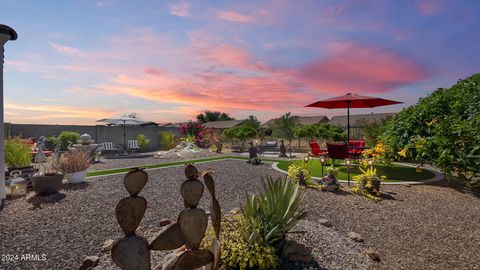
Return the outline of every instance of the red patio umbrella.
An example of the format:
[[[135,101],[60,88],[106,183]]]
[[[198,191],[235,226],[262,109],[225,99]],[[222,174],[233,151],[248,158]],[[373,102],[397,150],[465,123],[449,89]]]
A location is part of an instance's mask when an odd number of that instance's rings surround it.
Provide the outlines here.
[[[371,108],[390,105],[404,103],[401,102],[374,97],[364,96],[359,95],[355,94],[348,93],[345,95],[339,96],[323,100],[318,101],[314,103],[304,106],[307,107],[315,107],[331,109],[347,108],[347,144],[350,138],[350,123],[349,119],[350,113],[350,108]]]

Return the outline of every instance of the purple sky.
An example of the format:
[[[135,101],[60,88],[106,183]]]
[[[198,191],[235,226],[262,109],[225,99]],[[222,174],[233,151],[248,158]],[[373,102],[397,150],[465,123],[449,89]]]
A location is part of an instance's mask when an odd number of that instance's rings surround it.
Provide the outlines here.
[[[0,5],[0,22],[17,29],[19,40],[7,43],[5,62],[5,121],[20,123],[94,124],[96,119],[135,112],[144,119],[160,122],[176,122],[194,118],[197,113],[206,109],[224,111],[240,119],[252,114],[264,121],[290,111],[299,115],[343,115],[345,110],[328,110],[302,107],[317,100],[351,92],[403,101],[404,105],[353,111],[359,113],[396,111],[415,102],[438,87],[446,87],[480,70],[480,1],[405,0],[379,1],[181,1],[118,1],[114,0],[52,1],[28,1],[4,0]]]

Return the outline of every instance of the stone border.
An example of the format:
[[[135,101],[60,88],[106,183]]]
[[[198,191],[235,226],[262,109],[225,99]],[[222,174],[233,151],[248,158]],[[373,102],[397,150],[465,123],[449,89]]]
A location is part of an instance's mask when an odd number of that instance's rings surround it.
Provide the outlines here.
[[[430,169],[428,169],[428,171],[434,173],[434,177],[430,179],[418,181],[402,181],[388,182],[386,181],[382,182],[382,186],[383,184],[392,185],[414,185],[431,183],[440,181],[444,179],[444,177],[442,173],[438,171]],[[287,174],[287,172],[277,167],[278,162],[273,162],[272,167],[275,170],[282,173]],[[396,162],[393,162],[393,164],[398,165],[406,166],[415,168],[416,166],[415,165]],[[342,180],[338,179],[338,181],[344,183],[348,183],[348,180]],[[321,179],[320,177],[313,177],[312,175],[312,179],[318,180],[322,180]],[[354,182],[352,179],[350,182]],[[424,170],[427,170],[427,169],[424,168]]]

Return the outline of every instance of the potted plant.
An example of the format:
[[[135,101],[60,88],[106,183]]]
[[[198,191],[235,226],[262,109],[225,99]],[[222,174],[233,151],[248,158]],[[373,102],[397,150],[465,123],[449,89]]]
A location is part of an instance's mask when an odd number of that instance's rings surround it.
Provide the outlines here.
[[[339,170],[336,166],[335,168],[333,165],[331,166],[326,167],[326,175],[322,177],[322,181],[324,185],[324,190],[328,191],[332,191],[340,189],[339,188],[339,184],[336,178],[339,174]]]
[[[60,171],[66,174],[66,178],[69,183],[81,183],[85,181],[86,173],[87,168],[90,166],[90,157],[89,153],[82,151],[71,151],[64,154],[59,158],[55,164],[56,168]]]
[[[58,169],[55,163],[57,162],[53,157],[49,157],[46,162],[42,162],[40,163],[43,169],[44,170],[40,170],[31,177],[33,188],[37,196],[47,196],[55,194],[59,192],[62,186],[62,182],[65,175],[60,171]]]
[[[8,172],[6,172],[6,176],[9,176],[12,171],[20,171],[21,173],[20,177],[27,179],[35,172],[35,168],[31,165],[32,157],[32,151],[30,145],[26,144],[21,138],[16,137],[4,140],[4,148],[5,162],[8,167]]]

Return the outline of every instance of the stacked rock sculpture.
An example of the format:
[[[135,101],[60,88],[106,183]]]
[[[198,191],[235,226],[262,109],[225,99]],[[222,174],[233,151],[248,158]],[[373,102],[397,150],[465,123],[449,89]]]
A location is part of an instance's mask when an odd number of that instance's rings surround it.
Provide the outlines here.
[[[155,238],[149,245],[143,237],[134,234],[143,216],[146,208],[146,201],[143,197],[137,196],[148,180],[146,172],[140,169],[134,169],[125,176],[124,183],[127,190],[131,196],[120,201],[116,207],[117,220],[126,236],[118,241],[112,249],[112,259],[122,270],[141,269],[150,269],[150,250],[175,250],[165,257],[162,269],[172,269],[185,270],[194,269],[213,270],[217,269],[220,255],[220,241],[221,209],[215,194],[215,186],[211,171],[202,174],[205,185],[211,196],[210,216],[215,235],[209,250],[200,249],[200,245],[205,235],[208,224],[208,214],[202,209],[197,207],[204,191],[204,184],[198,180],[200,175],[197,169],[190,163],[185,169],[185,174],[187,178],[183,183],[180,190],[183,198],[185,209],[181,211],[176,222],[172,223]]]

